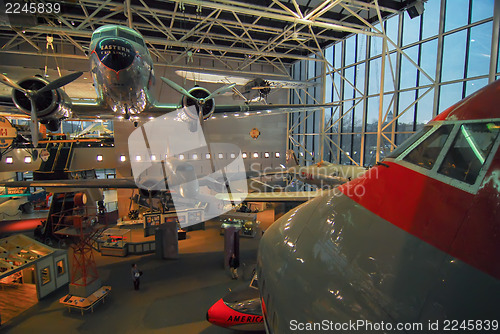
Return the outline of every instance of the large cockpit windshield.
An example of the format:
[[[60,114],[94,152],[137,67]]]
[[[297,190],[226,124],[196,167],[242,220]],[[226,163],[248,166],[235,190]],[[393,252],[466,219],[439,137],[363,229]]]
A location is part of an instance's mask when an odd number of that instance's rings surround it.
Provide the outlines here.
[[[474,184],[482,167],[491,151],[491,150],[500,131],[500,123],[473,123],[471,124],[462,124],[459,129],[451,147],[446,154],[442,163],[437,172],[457,180],[470,184]]]
[[[425,135],[434,127],[428,126],[405,143],[392,153],[390,157],[406,162],[431,171],[430,176],[445,176],[471,185],[475,184],[498,138],[500,131],[500,122],[471,122],[467,123],[460,123],[436,125],[437,129],[428,135]],[[414,145],[418,140],[426,136],[420,143]]]
[[[425,126],[414,134],[400,145],[392,152],[386,157],[391,158],[395,158],[399,156],[402,153],[409,147],[423,136],[430,130],[432,129],[432,125],[428,125],[426,126]]]
[[[417,146],[408,154],[402,159],[411,163],[430,170],[434,165],[445,143],[453,128],[453,125],[444,125],[442,126],[423,141]]]
[[[92,36],[92,40],[96,40],[105,37],[116,37],[117,33],[117,28],[115,27],[111,27],[109,28],[94,32]]]
[[[119,37],[124,38],[130,41],[137,43],[143,47],[146,47],[144,40],[141,35],[133,30],[122,27],[118,27],[110,26],[111,27],[104,28],[98,31],[94,32],[92,36],[92,40],[95,40],[106,37]]]

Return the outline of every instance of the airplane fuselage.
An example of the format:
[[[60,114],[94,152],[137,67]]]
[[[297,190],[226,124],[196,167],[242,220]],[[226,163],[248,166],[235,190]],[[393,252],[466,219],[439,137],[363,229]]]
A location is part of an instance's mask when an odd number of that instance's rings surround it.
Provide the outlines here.
[[[290,167],[287,172],[294,175],[298,179],[303,182],[309,184],[314,185],[320,188],[327,188],[334,187],[349,181],[365,173],[367,168],[362,167],[324,163],[323,165],[299,166]]]
[[[98,29],[93,33],[90,46],[91,52],[90,56],[91,68],[94,84],[98,98],[105,102],[115,113],[122,114],[126,117],[142,112],[152,101],[150,91],[154,83],[154,73],[152,59],[141,35],[133,30],[122,26],[106,25]]]
[[[500,80],[442,113],[420,132],[402,145],[385,160],[383,165],[377,165],[360,177],[335,189],[331,193],[308,202],[289,212],[278,220],[265,232],[259,248],[258,273],[263,312],[268,333],[332,330],[344,332],[441,332],[473,322],[470,331],[499,330],[497,305],[500,292],[500,267],[498,257],[500,253],[500,116],[496,107],[500,102]]]

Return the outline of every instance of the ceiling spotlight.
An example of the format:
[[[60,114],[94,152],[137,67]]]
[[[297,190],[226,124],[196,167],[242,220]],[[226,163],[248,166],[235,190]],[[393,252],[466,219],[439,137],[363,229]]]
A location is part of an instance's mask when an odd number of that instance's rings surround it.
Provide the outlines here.
[[[13,157],[9,156],[10,157],[6,157],[5,162],[5,163],[10,164],[14,163],[13,162]]]
[[[125,155],[121,155],[120,157],[120,161],[123,162],[127,161],[126,160],[126,156]]]
[[[412,19],[417,17],[423,14],[424,10],[424,3],[422,0],[418,0],[414,2],[407,7],[407,12],[410,18]]]
[[[28,164],[32,162],[32,160],[31,156],[25,156],[24,161],[24,162]]]
[[[97,161],[103,161],[103,156],[101,155],[97,155],[97,159],[96,157]]]

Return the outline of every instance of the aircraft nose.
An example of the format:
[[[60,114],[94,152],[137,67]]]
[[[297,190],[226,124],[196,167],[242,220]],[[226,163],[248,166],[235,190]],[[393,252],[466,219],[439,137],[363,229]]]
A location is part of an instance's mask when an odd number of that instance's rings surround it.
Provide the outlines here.
[[[96,47],[95,52],[101,63],[107,67],[117,72],[124,69],[128,68],[132,63],[134,59],[135,55],[135,51],[132,45],[127,41],[121,39],[111,38],[106,38],[98,42]]]

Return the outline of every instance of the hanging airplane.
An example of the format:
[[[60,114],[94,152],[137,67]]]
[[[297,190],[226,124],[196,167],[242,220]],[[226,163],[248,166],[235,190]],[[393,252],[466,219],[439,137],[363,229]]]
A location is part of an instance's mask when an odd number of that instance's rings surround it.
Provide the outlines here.
[[[330,330],[358,332],[439,332],[454,330],[477,332],[499,330],[498,305],[500,293],[500,113],[497,107],[500,103],[500,81],[496,81],[441,113],[421,130],[401,145],[381,163],[368,170],[364,175],[292,210],[275,222],[264,234],[259,247],[257,269],[264,321],[268,333]]]
[[[300,88],[303,89],[318,86],[319,82],[293,80],[272,74],[261,73],[256,75],[248,76],[238,73],[219,73],[219,71],[202,69],[198,70],[176,70],[175,73],[185,79],[193,81],[196,83],[200,82],[213,83],[234,83],[238,86],[243,86],[238,90],[235,86],[233,89],[234,92],[233,97],[242,99],[249,103],[265,100],[273,89],[296,89]]]
[[[37,147],[39,130],[38,122],[42,123],[51,131],[57,131],[63,119],[90,119],[120,117],[133,120],[137,126],[137,116],[152,117],[159,116],[184,106],[196,105],[200,120],[208,120],[213,113],[235,113],[243,117],[254,114],[273,113],[312,110],[322,107],[329,107],[333,105],[236,105],[216,106],[214,98],[234,88],[234,83],[223,86],[211,93],[206,88],[194,87],[188,91],[167,78],[161,77],[162,81],[183,95],[180,106],[176,104],[161,104],[151,94],[155,79],[152,59],[141,34],[135,30],[124,26],[106,25],[100,27],[93,32],[90,44],[90,55],[91,71],[97,95],[96,101],[72,101],[60,88],[81,76],[82,72],[72,73],[50,82],[39,76],[23,79],[17,83],[0,73],[1,82],[13,88],[12,102],[2,101],[1,112],[22,113],[30,117],[30,124],[33,145]]]

